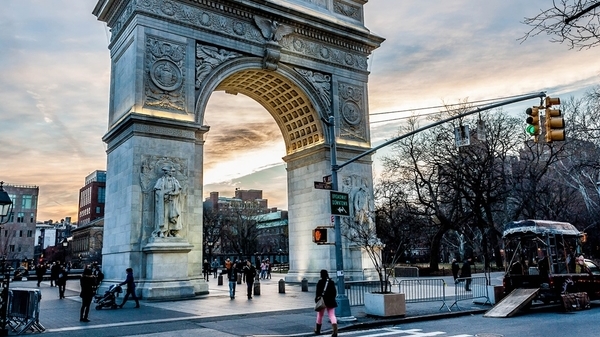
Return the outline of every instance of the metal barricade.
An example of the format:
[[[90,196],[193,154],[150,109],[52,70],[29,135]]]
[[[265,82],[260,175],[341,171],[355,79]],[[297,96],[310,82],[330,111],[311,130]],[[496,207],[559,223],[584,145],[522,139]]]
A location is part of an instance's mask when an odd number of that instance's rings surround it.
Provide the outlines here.
[[[455,298],[454,303],[449,307],[451,308],[455,306],[459,310],[461,310],[458,304],[459,301],[468,300],[472,300],[476,298],[485,298],[485,302],[482,304],[491,304],[488,289],[489,283],[487,277],[468,277],[464,278],[457,278],[455,288]]]
[[[381,291],[381,286],[379,281],[345,281],[345,293],[348,298],[349,302],[351,306],[357,306],[364,305],[364,294],[368,292],[372,292]]]
[[[398,283],[398,293],[405,293],[405,299],[406,303],[430,302],[435,301],[442,301],[442,306],[438,309],[440,310],[445,306],[450,311],[451,311],[446,302],[446,296],[445,292],[447,284],[443,279],[432,279],[426,278],[424,279],[420,279],[400,280]]]
[[[41,293],[39,289],[13,289],[8,290],[8,303],[7,322],[9,327],[18,334],[31,330],[33,332],[42,332],[46,330],[39,321],[39,316]]]

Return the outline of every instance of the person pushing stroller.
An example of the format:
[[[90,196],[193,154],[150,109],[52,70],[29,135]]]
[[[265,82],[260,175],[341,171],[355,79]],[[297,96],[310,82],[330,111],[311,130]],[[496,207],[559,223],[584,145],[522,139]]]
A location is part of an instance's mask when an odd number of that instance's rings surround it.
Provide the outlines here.
[[[131,268],[127,268],[126,271],[127,275],[125,281],[120,283],[119,286],[126,285],[127,285],[127,291],[124,298],[122,303],[119,306],[119,308],[123,308],[124,305],[127,301],[130,295],[132,295],[133,300],[137,303],[136,304],[134,308],[140,308],[139,301],[135,293],[135,284],[133,274],[133,269]]]

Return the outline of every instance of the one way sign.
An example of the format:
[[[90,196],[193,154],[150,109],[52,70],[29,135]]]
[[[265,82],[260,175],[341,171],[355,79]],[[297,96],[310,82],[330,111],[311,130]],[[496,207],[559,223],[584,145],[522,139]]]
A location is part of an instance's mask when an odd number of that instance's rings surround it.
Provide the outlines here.
[[[334,191],[330,191],[331,213],[333,215],[345,216],[349,216],[349,201],[348,194],[346,193]]]

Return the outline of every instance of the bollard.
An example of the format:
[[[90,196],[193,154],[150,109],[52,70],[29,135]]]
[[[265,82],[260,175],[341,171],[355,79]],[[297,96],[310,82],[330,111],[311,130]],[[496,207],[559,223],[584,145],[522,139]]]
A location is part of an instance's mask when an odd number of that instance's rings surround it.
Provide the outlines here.
[[[279,293],[285,294],[285,281],[283,279],[279,279],[281,280],[278,283],[279,289]]]
[[[223,285],[223,275],[221,274],[222,275],[218,275],[218,285],[221,286]]]
[[[255,282],[253,286],[253,291],[255,296],[259,296],[260,294],[260,282]]]
[[[304,292],[308,292],[308,280],[304,278],[303,280],[302,278],[301,285],[301,291]]]
[[[237,284],[242,284],[242,276],[243,275],[239,274],[237,276]]]

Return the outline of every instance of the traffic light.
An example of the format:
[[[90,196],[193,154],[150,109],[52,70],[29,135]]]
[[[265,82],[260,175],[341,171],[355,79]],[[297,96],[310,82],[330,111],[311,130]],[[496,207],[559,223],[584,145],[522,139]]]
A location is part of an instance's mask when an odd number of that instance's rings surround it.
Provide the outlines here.
[[[313,242],[317,243],[318,244],[322,244],[327,243],[327,228],[318,227],[314,229],[312,233],[313,237]]]
[[[539,107],[535,107],[529,108],[525,111],[528,116],[526,120],[527,125],[526,130],[527,134],[531,136],[535,136],[539,135],[540,131],[539,130]]]
[[[560,98],[555,98],[545,97],[545,103],[546,113],[545,128],[546,132],[545,139],[548,144],[554,141],[564,141],[565,139],[564,120],[560,109],[551,109],[555,105],[560,105]]]

